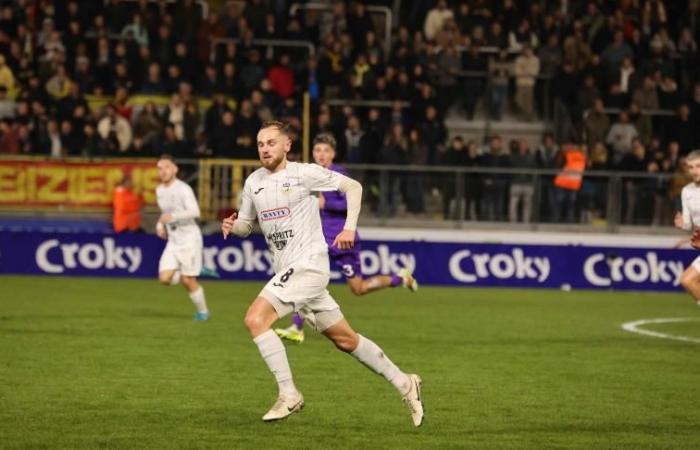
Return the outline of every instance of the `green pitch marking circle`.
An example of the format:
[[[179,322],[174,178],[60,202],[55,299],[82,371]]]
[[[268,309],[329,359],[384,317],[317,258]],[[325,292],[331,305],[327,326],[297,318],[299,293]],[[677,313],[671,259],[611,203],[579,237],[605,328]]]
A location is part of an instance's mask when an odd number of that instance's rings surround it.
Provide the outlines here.
[[[665,333],[643,329],[642,326],[652,324],[678,323],[681,322],[695,322],[700,321],[700,318],[655,318],[653,319],[645,319],[623,323],[622,326],[623,330],[633,333],[665,339],[677,340],[687,342],[697,343],[700,344],[700,338],[684,336],[673,335]]]

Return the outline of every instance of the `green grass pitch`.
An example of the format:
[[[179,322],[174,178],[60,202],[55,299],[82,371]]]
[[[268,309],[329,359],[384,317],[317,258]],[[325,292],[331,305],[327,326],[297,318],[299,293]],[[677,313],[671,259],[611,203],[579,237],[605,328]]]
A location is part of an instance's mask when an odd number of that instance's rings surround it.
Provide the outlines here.
[[[306,409],[285,421],[265,425],[260,419],[276,398],[276,387],[242,323],[246,308],[262,283],[203,282],[214,318],[208,323],[193,323],[191,302],[181,288],[165,288],[154,280],[23,277],[4,277],[0,299],[0,449],[79,449],[236,449],[342,449],[573,448],[589,449],[700,448],[700,344],[630,334],[620,329],[623,322],[651,318],[680,317],[700,318],[700,311],[686,295],[571,291],[433,288],[423,287],[415,296],[399,288],[355,299],[343,284],[331,288],[353,327],[378,343],[401,368],[422,375],[427,416],[423,428],[414,429],[409,415],[392,386],[312,331],[304,344],[287,346],[295,381],[306,397]],[[664,333],[700,337],[700,321],[648,326]]]

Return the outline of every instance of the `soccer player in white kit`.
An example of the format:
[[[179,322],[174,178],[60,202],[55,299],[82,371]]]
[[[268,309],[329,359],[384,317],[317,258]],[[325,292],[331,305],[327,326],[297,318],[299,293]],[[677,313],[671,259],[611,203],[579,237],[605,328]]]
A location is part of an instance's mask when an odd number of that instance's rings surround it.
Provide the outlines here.
[[[272,121],[264,123],[257,135],[258,153],[263,166],[247,177],[242,193],[240,210],[223,221],[222,230],[225,238],[230,233],[243,237],[248,237],[257,219],[272,254],[274,275],[251,304],[245,316],[245,324],[269,369],[276,379],[279,390],[278,400],[263,417],[263,421],[281,420],[304,407],[304,397],[295,386],[283,343],[271,327],[279,319],[295,311],[300,312],[311,325],[328,338],[342,351],[349,353],[369,368],[385,377],[401,394],[411,413],[414,426],[421,426],[424,415],[421,394],[421,380],[419,375],[403,373],[374,342],[358,334],[352,329],[327,289],[330,275],[329,258],[320,220],[318,200],[311,192],[342,190],[347,196],[347,216],[344,229],[338,234],[333,243],[341,249],[351,248],[354,244],[356,226],[361,204],[362,186],[355,180],[317,165],[291,162],[286,159],[291,146],[288,125],[281,122]]]
[[[682,213],[678,212],[674,219],[675,227],[688,231],[693,230],[693,237],[690,242],[696,249],[700,248],[700,150],[695,150],[686,155],[686,162],[690,176],[692,181],[683,188],[681,193],[682,209]],[[700,257],[699,255],[684,272],[681,277],[681,284],[694,299],[697,305],[700,306]]]
[[[182,283],[188,292],[196,311],[194,319],[198,321],[204,321],[209,319],[209,311],[207,307],[204,291],[196,279],[202,269],[202,260],[203,240],[201,231],[195,220],[201,215],[197,200],[191,187],[176,177],[178,170],[176,163],[170,155],[162,155],[157,163],[161,184],[156,187],[157,203],[162,213],[156,225],[157,235],[163,239],[167,239],[167,243],[159,261],[159,281],[166,285],[174,285]]]

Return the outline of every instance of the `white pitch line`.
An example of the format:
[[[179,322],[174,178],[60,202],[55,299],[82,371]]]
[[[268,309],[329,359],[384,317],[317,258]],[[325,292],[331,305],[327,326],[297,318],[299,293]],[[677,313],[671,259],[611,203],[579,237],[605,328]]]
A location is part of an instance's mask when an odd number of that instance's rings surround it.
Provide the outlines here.
[[[659,338],[676,340],[688,342],[699,343],[700,345],[700,338],[673,335],[639,328],[641,326],[649,324],[669,323],[688,322],[700,321],[700,319],[696,318],[658,318],[656,319],[646,319],[623,323],[622,326],[623,330],[630,332]]]

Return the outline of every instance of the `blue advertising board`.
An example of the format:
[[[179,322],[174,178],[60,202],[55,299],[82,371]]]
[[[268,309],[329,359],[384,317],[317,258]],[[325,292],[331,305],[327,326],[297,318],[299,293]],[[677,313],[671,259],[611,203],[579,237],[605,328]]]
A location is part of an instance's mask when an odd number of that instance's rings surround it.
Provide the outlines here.
[[[412,269],[422,284],[427,285],[575,288],[642,290],[680,290],[679,280],[684,268],[698,255],[695,250],[591,246],[585,245],[535,245],[441,242],[418,240],[389,241],[363,240],[361,258],[364,275],[389,274],[405,267]],[[0,235],[0,274],[40,274],[70,276],[156,277],[159,257],[165,242],[151,234],[95,234],[16,232],[2,231]],[[217,270],[225,280],[267,280],[272,274],[270,255],[261,235],[245,239],[230,238],[226,240],[216,233],[204,238],[204,263],[208,268]],[[334,272],[331,279],[341,280],[341,273]]]

